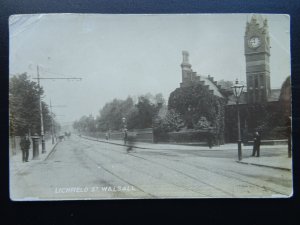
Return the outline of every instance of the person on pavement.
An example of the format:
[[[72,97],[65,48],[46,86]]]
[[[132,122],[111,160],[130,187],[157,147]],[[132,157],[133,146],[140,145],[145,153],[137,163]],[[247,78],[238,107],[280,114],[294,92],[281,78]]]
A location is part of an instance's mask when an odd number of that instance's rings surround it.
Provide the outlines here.
[[[252,156],[255,156],[255,153],[258,158],[260,155],[260,150],[261,138],[259,132],[255,132],[254,137],[253,149]]]
[[[28,162],[29,155],[29,151],[30,145],[31,144],[28,136],[26,136],[28,135],[24,136],[21,138],[20,145],[22,152],[22,162]]]
[[[128,137],[127,129],[124,129],[124,143],[126,146]]]

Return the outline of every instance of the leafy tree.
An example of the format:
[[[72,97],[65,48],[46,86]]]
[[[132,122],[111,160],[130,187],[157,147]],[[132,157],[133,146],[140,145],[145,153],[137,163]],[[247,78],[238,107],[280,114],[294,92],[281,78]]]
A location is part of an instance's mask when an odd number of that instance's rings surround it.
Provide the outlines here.
[[[223,80],[221,80],[216,83],[222,87],[219,90],[222,95],[226,97],[230,97],[228,96],[233,95],[233,89],[232,91],[233,82],[231,81],[226,81],[222,79]]]
[[[224,129],[225,103],[226,105],[225,99],[219,97],[214,95],[209,91],[207,87],[200,84],[196,84],[189,87],[184,87],[178,88],[170,94],[168,105],[169,110],[173,109],[181,115],[184,121],[185,125],[188,129],[196,128],[197,124],[201,117],[205,117],[210,125],[216,129],[215,138],[221,142],[219,143],[224,143]]]
[[[153,128],[154,140],[155,142],[162,141],[168,141],[169,137],[168,132],[178,131],[184,127],[184,122],[180,114],[175,111],[174,109],[168,110],[164,107],[162,107],[158,114],[155,118],[153,122]]]
[[[281,106],[281,112],[280,112],[285,120],[290,116],[291,116],[291,103],[292,97],[291,82],[291,78],[289,75],[283,83],[281,89],[279,100],[279,102]]]
[[[207,117],[201,116],[199,120],[195,126],[196,129],[205,129],[210,127],[210,123],[209,122],[206,118]]]
[[[179,131],[180,129],[184,127],[184,122],[179,113],[178,113],[173,109],[172,109],[168,111],[166,115],[162,120],[161,125],[163,129],[167,132],[175,131]]]
[[[147,128],[152,127],[152,121],[155,114],[155,105],[151,103],[149,99],[148,98],[144,96],[140,96],[136,105],[136,106],[138,110],[138,114],[136,118],[137,124],[136,123],[136,128]]]
[[[128,120],[131,119],[131,113],[134,113],[134,106],[133,101],[131,97],[129,97],[125,100],[114,99],[113,101],[106,104],[105,105],[100,112],[100,120],[99,118],[101,130],[105,130],[104,131],[109,129],[114,130],[120,130],[123,126],[122,119],[124,116],[127,120],[127,122],[131,124],[132,122]]]
[[[183,116],[186,124],[189,117],[193,125],[193,128],[200,118],[204,116],[213,126],[217,125],[216,117],[219,112],[220,114],[221,107],[225,105],[225,100],[212,94],[205,86],[198,84],[190,87],[186,87],[178,88],[170,94],[168,109],[174,109]]]
[[[44,92],[43,89],[38,87],[37,83],[29,80],[26,73],[21,74],[13,76],[9,82],[9,105],[10,127],[10,135],[23,135],[31,131],[31,133],[36,133],[40,134],[41,123],[40,116],[39,97],[43,95]],[[42,107],[44,126],[44,132],[50,131],[51,127],[51,119],[47,104],[42,101]]]
[[[108,130],[121,130],[124,126],[122,118],[126,118],[126,124],[128,129],[148,128],[152,127],[153,119],[158,113],[160,109],[165,103],[165,101],[160,93],[154,96],[150,93],[138,97],[137,103],[135,105],[133,98],[129,96],[126,100],[114,99],[113,101],[106,103],[100,111],[99,115],[96,119],[92,120],[88,120],[86,116],[81,117],[79,121],[75,121],[73,125],[74,129],[81,130],[88,130],[90,131],[95,130],[105,132]],[[93,121],[93,123],[98,125],[93,128],[91,124],[89,125],[89,121]]]
[[[223,79],[221,80],[220,80],[216,83],[221,86],[222,90],[223,89],[231,90],[232,88],[231,87],[233,86],[233,82],[231,81],[227,81]]]
[[[92,115],[88,115],[90,116],[83,116],[78,120],[80,121],[75,121],[73,124],[73,128],[79,130],[79,131],[90,132],[95,132],[96,130],[96,121]]]

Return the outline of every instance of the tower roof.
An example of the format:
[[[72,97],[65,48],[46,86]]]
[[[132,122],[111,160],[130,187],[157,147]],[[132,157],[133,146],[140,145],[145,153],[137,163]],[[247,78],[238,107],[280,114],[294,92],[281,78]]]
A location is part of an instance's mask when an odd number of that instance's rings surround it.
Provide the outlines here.
[[[257,24],[259,25],[259,28],[261,28],[267,25],[267,19],[263,16],[260,14],[250,14],[252,15],[248,16],[247,21],[248,23]]]

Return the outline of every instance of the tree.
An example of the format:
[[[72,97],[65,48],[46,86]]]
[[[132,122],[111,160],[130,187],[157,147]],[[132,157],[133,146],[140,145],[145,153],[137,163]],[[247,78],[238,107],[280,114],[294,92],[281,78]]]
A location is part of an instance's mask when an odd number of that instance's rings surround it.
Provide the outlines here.
[[[231,87],[233,86],[233,82],[231,81],[226,81],[223,79],[221,80],[220,80],[216,83],[221,86],[222,89],[231,90],[233,89]]]
[[[40,109],[39,100],[40,96],[42,96],[44,92],[42,88],[39,88],[37,83],[29,80],[26,73],[21,74],[13,76],[9,82],[9,105],[10,127],[10,135],[24,135],[30,131],[32,133],[36,133],[40,134],[41,130]],[[49,131],[51,127],[51,119],[47,104],[42,101],[42,108],[44,120],[44,127],[45,131]]]
[[[206,118],[207,117],[201,116],[199,120],[195,126],[196,129],[205,129],[210,127],[210,124]]]
[[[231,81],[226,81],[222,79],[223,80],[218,81],[217,84],[220,85],[221,88],[219,90],[222,95],[226,97],[228,97],[232,95],[233,95],[233,89],[232,91],[233,82]]]
[[[154,96],[149,93],[148,94],[139,96],[136,104],[134,104],[133,98],[129,96],[126,100],[114,99],[113,101],[106,103],[99,113],[99,115],[93,122],[98,125],[94,130],[105,132],[109,130],[121,130],[124,126],[122,118],[126,118],[126,124],[128,129],[137,129],[148,128],[152,127],[153,119],[165,103],[165,101],[160,93]],[[86,117],[82,117],[79,121],[75,121],[73,125],[74,129],[81,130],[86,129],[88,121]]]
[[[281,112],[284,116],[285,119],[290,116],[291,116],[291,103],[292,97],[291,82],[291,78],[289,75],[283,83],[281,89],[279,100],[279,102],[281,106],[282,111]]]
[[[174,109],[168,110],[165,112],[166,109],[164,107],[159,111],[163,111],[156,116],[154,120],[153,127],[154,140],[155,142],[162,141],[168,141],[169,137],[168,132],[178,131],[184,127],[184,122],[180,114],[175,111]]]
[[[136,105],[136,106],[138,110],[138,114],[136,118],[137,124],[136,123],[136,128],[147,128],[152,127],[152,120],[155,114],[155,108],[154,104],[152,104],[148,98],[144,96],[140,96]]]
[[[214,95],[208,90],[208,88],[200,84],[196,84],[189,87],[184,87],[178,88],[170,94],[168,105],[169,110],[173,109],[181,115],[184,121],[185,125],[188,129],[196,128],[199,121],[201,117],[205,117],[207,121],[210,125],[216,129],[215,136],[216,140],[219,140],[222,144],[224,141],[224,131],[225,103],[226,105],[225,99]]]
[[[161,125],[164,131],[169,132],[175,131],[179,131],[180,129],[184,127],[184,122],[182,118],[179,113],[178,113],[173,109],[172,109],[168,111],[166,115],[162,120]]]
[[[168,108],[173,109],[177,112],[182,115],[183,115],[186,125],[189,118],[192,122],[194,127],[201,117],[204,116],[214,127],[216,124],[216,118],[218,113],[220,113],[221,107],[225,105],[225,100],[212,94],[209,90],[200,84],[195,85],[190,87],[186,87],[178,88],[170,94]]]
[[[134,111],[134,105],[133,101],[131,97],[129,97],[125,100],[123,100],[115,99],[111,102],[105,104],[105,105],[102,109],[101,108],[99,121],[100,129],[104,131],[109,129],[114,130],[119,130],[123,127],[122,119],[124,116],[127,120],[127,123],[131,123],[128,120],[130,119],[131,115]]]

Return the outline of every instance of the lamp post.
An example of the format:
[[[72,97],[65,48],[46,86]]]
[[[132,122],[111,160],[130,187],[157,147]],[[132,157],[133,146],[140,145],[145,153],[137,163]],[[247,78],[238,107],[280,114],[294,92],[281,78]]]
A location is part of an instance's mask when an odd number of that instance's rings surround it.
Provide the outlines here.
[[[242,158],[242,149],[241,142],[242,144],[241,137],[240,120],[239,106],[239,102],[242,91],[243,91],[244,85],[240,84],[239,83],[238,79],[236,79],[235,84],[231,87],[233,90],[234,95],[236,99],[237,111],[238,123],[237,121],[238,131],[238,156],[239,162]]]
[[[126,118],[124,117],[122,118],[123,126],[124,132],[126,128]]]
[[[127,128],[126,123],[126,119],[124,116],[122,119],[123,125],[124,139],[124,144],[128,143],[127,142],[127,131],[126,126]]]
[[[55,142],[54,137],[54,128],[53,117],[52,108],[51,99],[50,101],[50,107],[51,121],[51,127],[52,141],[52,146]]]

